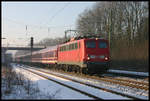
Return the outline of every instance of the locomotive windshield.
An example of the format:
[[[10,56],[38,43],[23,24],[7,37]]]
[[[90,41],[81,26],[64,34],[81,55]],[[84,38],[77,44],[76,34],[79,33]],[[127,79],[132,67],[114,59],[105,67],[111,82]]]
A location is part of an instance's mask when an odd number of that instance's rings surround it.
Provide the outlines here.
[[[96,48],[96,42],[94,41],[87,41],[86,44],[86,48]]]
[[[99,44],[99,48],[107,48],[107,43],[102,41],[100,41]]]

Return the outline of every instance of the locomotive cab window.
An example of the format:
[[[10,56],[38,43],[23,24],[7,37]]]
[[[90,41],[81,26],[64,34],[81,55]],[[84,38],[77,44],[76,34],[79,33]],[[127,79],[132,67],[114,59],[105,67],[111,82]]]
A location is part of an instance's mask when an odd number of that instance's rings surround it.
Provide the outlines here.
[[[100,41],[99,44],[99,48],[107,48],[107,43],[102,41]]]
[[[87,41],[86,44],[86,48],[96,48],[96,42],[94,41]]]

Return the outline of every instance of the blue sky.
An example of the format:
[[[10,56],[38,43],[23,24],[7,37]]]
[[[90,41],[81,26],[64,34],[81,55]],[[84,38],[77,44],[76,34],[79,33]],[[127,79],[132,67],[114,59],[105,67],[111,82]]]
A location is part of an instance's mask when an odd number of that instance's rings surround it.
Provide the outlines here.
[[[92,7],[95,2],[2,2],[2,37],[6,37],[8,39],[3,40],[2,43],[7,44],[5,43],[20,45],[27,45],[29,42],[30,37],[33,36],[35,42],[39,42],[41,40],[45,38],[49,38],[62,37],[64,36],[64,31],[68,29],[75,29],[76,22],[79,14],[81,14],[85,9],[90,8]],[[26,28],[27,25],[27,30]],[[48,30],[49,27],[49,32]]]

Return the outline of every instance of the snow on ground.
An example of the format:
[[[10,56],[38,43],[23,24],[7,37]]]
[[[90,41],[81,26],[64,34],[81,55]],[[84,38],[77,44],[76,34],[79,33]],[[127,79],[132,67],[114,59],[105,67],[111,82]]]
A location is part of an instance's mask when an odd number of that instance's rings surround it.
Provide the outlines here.
[[[49,93],[49,95],[54,95],[55,92],[57,92],[55,98],[53,99],[92,99],[89,97],[84,95],[65,87],[58,84],[50,81],[38,76],[35,74],[28,72],[24,70],[21,70],[21,68],[15,68],[16,70],[17,71],[22,73],[27,77],[31,79],[36,83],[38,83],[40,90],[41,91],[46,94]],[[97,85],[103,88],[108,88],[118,92],[126,93],[126,94],[138,96],[143,99],[148,99],[149,95],[147,95],[149,91],[145,93],[146,92],[144,91],[140,91],[137,89],[134,90],[126,87],[120,87],[119,85],[109,84],[108,83],[91,79],[75,77],[67,74],[52,72],[58,75],[63,75],[68,77],[73,78],[76,80],[79,80],[88,83],[93,84],[97,86]],[[107,93],[109,92],[100,91],[96,91],[82,86],[80,88],[89,92],[94,92],[96,95],[101,96],[105,99],[127,99],[123,97],[111,94]],[[65,82],[72,84],[71,85],[76,85],[72,83],[70,81],[58,78],[55,77],[55,79]],[[78,87],[79,89],[79,85],[76,84],[77,89]],[[46,70],[45,71],[51,72],[53,71]],[[14,65],[14,67],[20,67],[15,65]],[[23,65],[21,65],[21,67],[26,67]],[[143,95],[145,94],[145,96],[140,96],[138,95]],[[53,77],[54,79],[54,76]]]
[[[52,99],[94,99],[92,98],[91,98],[82,94],[79,93],[68,88],[63,86],[56,83],[43,78],[37,75],[22,69],[17,67],[14,65],[14,69],[19,73],[19,72],[21,73],[26,77],[30,79],[36,83],[37,83],[39,88],[42,93],[51,95],[55,95],[56,96]]]
[[[49,74],[46,74],[48,77],[54,80],[56,80],[64,84],[71,85],[71,86],[79,89],[83,91],[85,91],[91,94],[95,94],[94,95],[103,99],[130,99],[125,97],[118,95],[114,94],[101,90],[97,89],[87,86],[74,82],[73,82],[69,80],[62,80],[62,77],[60,80],[59,77],[53,76]],[[40,72],[40,74],[46,75],[45,74],[45,73]],[[29,70],[35,71],[37,70],[33,70],[31,69]]]
[[[51,99],[52,96],[53,98],[53,96],[46,94],[46,95],[41,92],[36,92],[35,90],[30,92],[29,95],[27,92],[25,88],[23,87],[21,86],[23,85],[14,85],[12,89],[12,92],[9,94],[4,94],[2,95],[2,99],[6,99],[4,100],[9,99]],[[2,87],[2,90],[4,91],[7,89],[4,87]],[[35,84],[34,86],[36,86]]]
[[[136,72],[130,71],[118,70],[111,70],[113,69],[109,70],[109,72],[117,73],[128,74],[136,75],[143,76],[149,76],[149,73],[147,72]]]
[[[117,85],[118,84],[112,84],[101,81],[96,80],[87,78],[83,78],[75,77],[71,75],[62,73],[61,74],[56,72],[48,71],[50,70],[40,69],[45,71],[48,72],[53,73],[57,75],[60,75],[71,78],[72,79],[78,80],[84,82],[89,83],[87,84],[91,84],[104,88],[111,89],[111,90],[123,93],[137,97],[141,98],[142,99],[148,99],[149,95],[149,93],[148,95],[149,91],[145,91],[138,89],[135,88],[135,89],[129,87]]]
[[[5,66],[4,68],[3,66],[3,70],[2,74],[3,72],[1,85],[2,83],[1,88],[1,96],[2,94],[1,98],[5,100],[12,99],[51,99],[55,97],[55,93],[54,95],[47,94],[43,94],[43,93],[39,91],[38,86],[37,84],[24,77],[24,76],[20,74],[12,71],[7,67],[7,70]],[[9,73],[8,71],[9,69]],[[7,71],[7,74],[6,72]]]

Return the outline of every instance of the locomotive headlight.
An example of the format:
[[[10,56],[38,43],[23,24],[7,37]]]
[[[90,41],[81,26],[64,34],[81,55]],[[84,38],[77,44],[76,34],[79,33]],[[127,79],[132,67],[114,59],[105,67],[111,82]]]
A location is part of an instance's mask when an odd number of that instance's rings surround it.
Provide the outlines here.
[[[105,57],[105,60],[108,60],[108,57]]]
[[[90,60],[90,56],[91,55],[87,54],[87,60]]]
[[[99,56],[99,58],[104,59],[105,57],[106,56],[103,55]]]
[[[94,55],[90,55],[90,58],[96,58],[96,56]]]

